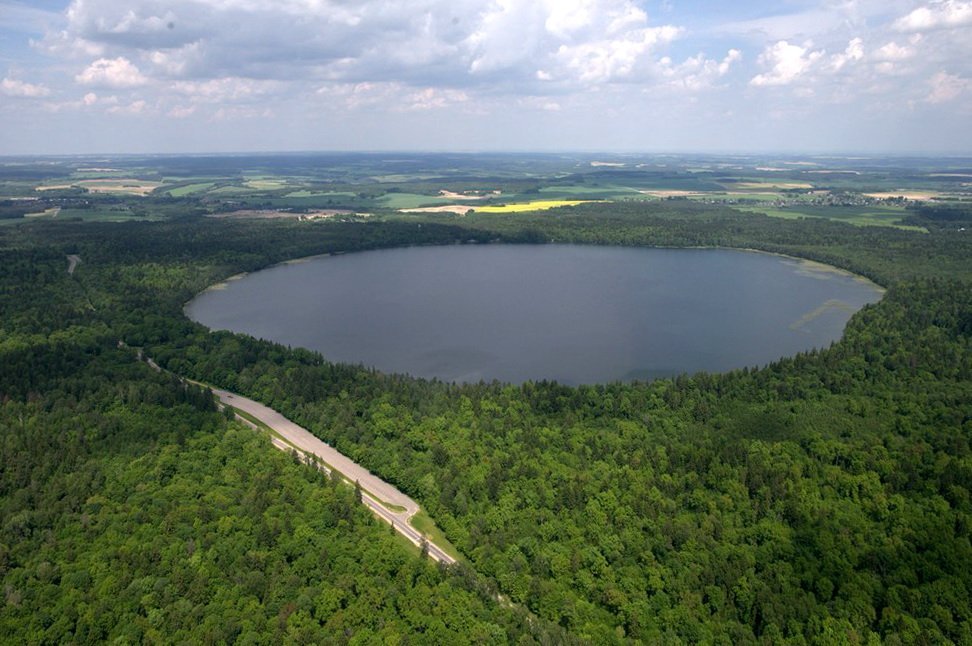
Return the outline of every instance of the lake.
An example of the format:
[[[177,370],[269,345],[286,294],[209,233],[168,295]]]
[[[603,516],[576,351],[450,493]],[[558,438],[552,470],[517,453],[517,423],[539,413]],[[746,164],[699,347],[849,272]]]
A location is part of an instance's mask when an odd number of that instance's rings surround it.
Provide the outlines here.
[[[568,245],[458,245],[390,249],[308,259],[266,269],[208,289],[186,305],[187,316],[211,328],[232,330],[285,344],[319,351],[330,361],[364,364],[382,371],[457,382],[553,380],[568,384],[642,380],[700,371],[720,372],[769,362],[838,340],[850,316],[866,304],[878,301],[883,293],[875,284],[831,267],[764,253],[714,249],[665,249]]]

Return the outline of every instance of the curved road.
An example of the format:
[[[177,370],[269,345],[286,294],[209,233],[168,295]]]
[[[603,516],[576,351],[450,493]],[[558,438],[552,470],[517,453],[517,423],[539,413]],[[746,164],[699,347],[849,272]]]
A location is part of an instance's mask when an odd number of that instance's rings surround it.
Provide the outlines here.
[[[325,463],[325,471],[335,470],[350,481],[359,483],[362,490],[362,500],[376,516],[392,525],[394,529],[416,545],[421,546],[424,541],[428,547],[428,555],[437,561],[452,565],[456,560],[409,524],[410,518],[419,511],[419,505],[392,485],[384,481],[319,439],[304,428],[289,420],[278,412],[256,401],[228,391],[212,388],[212,392],[223,404],[244,412],[268,426],[283,439],[273,436],[272,440],[275,447],[288,451],[292,449],[316,456]],[[402,512],[393,511],[381,503],[404,508]]]

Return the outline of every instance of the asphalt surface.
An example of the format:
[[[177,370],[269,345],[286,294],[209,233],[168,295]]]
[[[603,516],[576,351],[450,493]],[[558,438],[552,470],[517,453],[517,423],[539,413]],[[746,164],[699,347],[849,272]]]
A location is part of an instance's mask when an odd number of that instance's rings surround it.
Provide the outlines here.
[[[362,490],[362,501],[376,516],[391,524],[396,531],[418,546],[425,542],[428,546],[428,556],[434,560],[448,564],[454,564],[456,560],[410,525],[409,521],[419,510],[419,505],[392,485],[376,476],[280,413],[258,402],[234,393],[214,388],[213,393],[224,404],[246,413],[263,423],[284,439],[272,437],[274,447],[288,451],[295,448],[302,453],[315,455],[326,464],[322,467],[329,472],[332,468],[350,481],[359,483]],[[394,511],[381,503],[384,503],[405,509],[401,512]]]

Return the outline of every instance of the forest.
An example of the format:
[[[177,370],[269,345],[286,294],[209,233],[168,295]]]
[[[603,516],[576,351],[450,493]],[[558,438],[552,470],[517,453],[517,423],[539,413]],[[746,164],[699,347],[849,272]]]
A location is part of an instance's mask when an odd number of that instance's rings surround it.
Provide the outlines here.
[[[902,643],[972,643],[972,241],[955,227],[929,226],[926,233],[816,219],[780,219],[684,200],[570,206],[541,214],[473,215],[461,220],[430,217],[361,222],[225,221],[191,215],[158,222],[40,222],[0,228],[0,575],[3,581],[0,640],[25,643],[171,641],[218,643]],[[197,291],[230,276],[301,256],[404,245],[489,243],[495,241],[752,248],[818,260],[864,275],[888,289],[884,299],[854,315],[842,339],[831,347],[724,374],[687,375],[656,381],[568,387],[554,382],[447,384],[332,363],[320,354],[201,327],[184,317],[182,307]],[[353,502],[353,493],[271,448],[269,441],[217,411],[208,392],[151,371],[120,343],[144,349],[169,371],[245,394],[279,410],[417,499],[465,557],[459,566],[443,569],[423,560]],[[72,275],[66,271],[68,253],[83,259]],[[952,221],[954,216],[923,212],[926,221]]]

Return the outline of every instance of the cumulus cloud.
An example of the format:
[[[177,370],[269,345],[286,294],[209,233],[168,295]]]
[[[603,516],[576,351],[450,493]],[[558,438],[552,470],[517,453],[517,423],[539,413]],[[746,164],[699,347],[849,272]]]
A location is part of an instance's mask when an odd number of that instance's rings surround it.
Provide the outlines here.
[[[406,99],[405,105],[412,110],[427,110],[443,108],[456,103],[462,103],[468,101],[469,97],[464,91],[447,89],[427,88],[411,93]]]
[[[107,108],[109,111],[120,104],[117,96],[111,95],[102,97],[93,92],[88,92],[79,99],[55,102],[45,102],[42,108],[46,111],[56,113],[67,113],[82,110],[89,110],[99,107]]]
[[[48,36],[43,43],[50,50],[76,56],[78,52],[97,52],[101,60],[140,61],[140,75],[190,81],[230,77],[283,80],[312,78],[323,81],[353,83],[398,81],[421,89],[433,83],[458,89],[494,83],[530,83],[542,78],[580,85],[645,78],[661,56],[654,52],[684,33],[678,26],[653,24],[636,0],[418,0],[408,3],[370,0],[348,3],[337,0],[280,0],[271,4],[246,0],[174,0],[160,4],[157,0],[132,0],[123,4],[110,0],[74,0],[66,13],[68,28]]]
[[[51,93],[50,89],[43,85],[25,82],[17,79],[5,78],[0,82],[0,93],[13,97],[38,98],[47,96]]]
[[[972,2],[964,2],[953,0],[946,0],[942,2],[936,2],[916,9],[894,22],[893,28],[902,32],[914,32],[927,31],[944,28],[952,28],[972,25]]]
[[[275,113],[269,108],[262,108],[251,106],[228,106],[218,108],[212,115],[211,120],[216,121],[221,121],[239,119],[272,119]]]
[[[930,103],[935,104],[950,102],[957,98],[966,92],[972,84],[969,80],[956,75],[949,74],[943,71],[941,71],[932,76],[928,83],[930,90],[926,100]]]
[[[181,2],[165,3],[165,8],[155,1],[136,0],[132,2],[119,3],[108,0],[73,0],[66,13],[70,29],[64,35],[92,43],[137,48],[174,48],[196,41],[205,36],[207,19],[212,13],[205,2]]]
[[[849,42],[844,52],[831,56],[831,68],[835,71],[839,71],[847,65],[851,63],[858,62],[864,58],[864,52],[863,41],[860,37],[856,37]]]
[[[196,113],[196,106],[192,105],[177,105],[167,111],[166,115],[172,118],[181,119],[189,118],[191,116]]]
[[[680,32],[678,28],[670,26],[639,29],[618,38],[586,42],[576,45],[561,45],[553,58],[567,74],[583,83],[600,83],[630,78],[637,69],[640,63],[645,63],[648,55],[656,45],[674,40]]]
[[[893,62],[906,60],[915,56],[915,50],[911,47],[899,45],[894,42],[889,42],[875,51],[874,56],[876,60]]]
[[[682,29],[672,25],[652,25],[646,13],[630,0],[499,0],[480,13],[473,30],[460,44],[470,57],[469,70],[473,76],[499,72],[542,81],[559,81],[586,84],[628,80],[650,70],[654,61],[651,53],[680,36]]]
[[[762,65],[769,68],[768,72],[757,75],[750,80],[750,84],[754,86],[767,86],[786,85],[795,81],[808,72],[824,54],[823,50],[813,51],[809,43],[803,46],[791,44],[784,40],[776,43],[766,48],[757,61]]]
[[[109,107],[107,111],[112,114],[125,115],[136,115],[143,114],[146,110],[148,103],[144,100],[137,100],[125,105],[116,105]]]
[[[763,3],[759,11],[738,11],[745,21],[713,26],[716,17],[678,5],[629,0],[305,0],[71,0],[68,8],[33,31],[50,30],[33,47],[59,61],[44,71],[12,69],[0,86],[1,95],[27,96],[45,91],[65,98],[60,112],[133,114],[162,119],[243,119],[274,115],[342,114],[334,123],[358,124],[407,111],[452,112],[459,120],[488,113],[516,121],[517,106],[530,115],[549,110],[551,122],[632,109],[711,120],[735,110],[738,115],[754,88],[787,88],[767,96],[759,115],[825,112],[825,104],[851,106],[844,114],[873,114],[879,105],[890,113],[939,104],[958,111],[968,96],[972,42],[963,26],[972,25],[972,0],[900,0],[890,4],[876,0],[836,0],[823,3]],[[292,119],[273,126],[281,130],[292,126]],[[45,86],[15,79],[43,79]]]
[[[661,60],[662,75],[669,80],[668,84],[672,87],[694,91],[702,90],[710,87],[729,72],[733,65],[742,60],[742,54],[739,50],[731,49],[721,61],[707,58],[702,54],[692,57],[677,65],[667,58]]]
[[[129,88],[144,85],[147,81],[137,67],[124,57],[119,57],[112,59],[102,58],[93,62],[79,74],[75,78],[76,82],[85,85],[118,88]]]
[[[202,81],[176,81],[169,86],[173,91],[191,98],[196,101],[207,103],[217,103],[234,102],[248,99],[270,93],[276,85],[276,82],[229,77]]]

